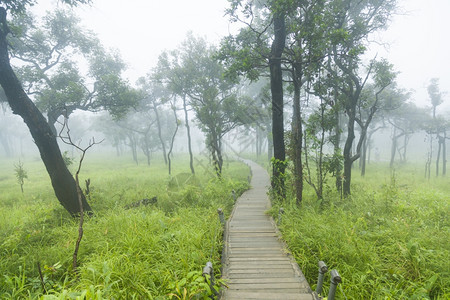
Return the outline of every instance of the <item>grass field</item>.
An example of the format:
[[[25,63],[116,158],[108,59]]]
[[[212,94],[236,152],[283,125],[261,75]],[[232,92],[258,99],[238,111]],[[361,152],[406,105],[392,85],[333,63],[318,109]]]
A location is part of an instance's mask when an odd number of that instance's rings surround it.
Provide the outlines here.
[[[93,154],[87,156],[80,175],[80,182],[90,177],[91,183],[90,203],[96,215],[84,221],[84,234],[79,253],[79,272],[75,275],[72,271],[72,257],[78,233],[78,221],[71,218],[57,201],[42,163],[37,159],[23,160],[23,167],[27,172],[23,195],[14,175],[14,160],[0,160],[0,191],[0,282],[0,299],[155,299],[182,298],[197,295],[203,298],[211,294],[209,286],[201,275],[202,269],[208,260],[213,262],[216,276],[220,277],[220,259],[222,243],[222,230],[217,213],[217,208],[223,208],[226,214],[230,213],[234,201],[230,191],[235,190],[238,194],[248,188],[248,166],[231,161],[225,163],[223,180],[219,181],[207,167],[208,161],[204,158],[197,161],[195,178],[190,175],[187,157],[176,157],[173,162],[173,177],[168,176],[167,167],[156,158],[150,167],[143,163],[137,166],[128,158],[108,157]],[[155,196],[158,200],[157,205],[125,209],[126,204]],[[38,263],[41,267],[43,282],[39,278]],[[44,287],[47,295],[43,297]]]
[[[292,196],[286,203],[274,205],[272,212],[276,218],[280,206],[284,206],[285,214],[282,220],[281,231],[295,257],[314,289],[317,281],[318,271],[317,261],[322,260],[326,262],[330,270],[334,268],[338,270],[343,280],[337,293],[337,299],[450,299],[450,234],[449,230],[450,178],[433,178],[429,180],[424,179],[421,166],[398,166],[395,171],[382,164],[369,166],[367,175],[362,178],[358,173],[358,168],[354,170],[352,194],[348,199],[342,199],[330,187],[322,202],[317,201],[314,193],[306,186],[303,205],[299,208],[293,203]],[[325,282],[328,288],[330,278]],[[329,186],[333,187],[333,182],[329,181]]]
[[[151,166],[134,164],[130,159],[97,155],[88,155],[81,173],[81,180],[91,178],[91,193],[89,201],[96,214],[85,222],[85,234],[80,246],[78,275],[71,272],[72,256],[77,235],[78,222],[70,217],[57,202],[42,164],[38,159],[23,160],[28,177],[25,181],[23,195],[14,174],[15,160],[0,160],[0,273],[0,299],[187,299],[191,297],[206,298],[211,292],[200,272],[207,261],[213,261],[216,277],[220,279],[221,229],[216,209],[222,207],[228,216],[233,205],[232,190],[236,190],[238,194],[248,188],[247,180],[248,166],[232,161],[226,162],[223,181],[217,180],[208,165],[206,157],[196,161],[196,177],[190,176],[186,157],[175,157],[173,176],[169,176],[165,165],[154,158]],[[274,204],[271,214],[277,219],[279,206],[283,206],[285,211],[280,228],[292,252],[313,288],[317,280],[318,260],[324,260],[330,269],[337,268],[343,280],[337,291],[337,299],[450,299],[450,253],[449,230],[450,178],[423,179],[422,166],[407,165],[399,166],[393,171],[383,164],[371,164],[364,178],[359,177],[357,167],[354,172],[351,198],[343,199],[334,191],[333,182],[329,181],[323,202],[317,201],[312,190],[305,185],[304,202],[299,209],[294,203],[288,175],[288,201]],[[155,196],[159,199],[156,205],[127,209],[123,208],[132,202]],[[36,263],[40,263],[44,279],[43,288]],[[328,290],[329,280],[327,276],[325,294]]]

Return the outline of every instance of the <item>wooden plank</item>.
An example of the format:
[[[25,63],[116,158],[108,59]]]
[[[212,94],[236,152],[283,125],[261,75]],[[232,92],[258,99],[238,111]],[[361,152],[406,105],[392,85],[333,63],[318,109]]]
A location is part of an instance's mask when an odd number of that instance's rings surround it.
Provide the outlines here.
[[[285,275],[294,276],[294,271],[291,269],[235,269],[237,270],[231,269],[233,270],[229,270],[230,278],[234,278],[232,274],[251,274],[255,275],[260,274],[266,274],[268,275],[273,274],[271,275],[277,274],[281,275],[281,274]]]
[[[311,294],[284,293],[282,294],[275,292],[276,293],[262,292],[264,293],[258,292],[232,291],[228,291],[224,297],[231,300],[236,299],[240,300],[247,299],[260,299],[283,300],[312,300],[314,299]]]
[[[273,278],[295,278],[292,273],[235,273],[231,274],[228,274],[222,278],[226,280],[229,279],[237,279],[235,280],[244,279],[252,279]]]
[[[241,270],[246,271],[244,270],[249,270],[260,271],[258,270],[264,271],[268,269],[271,270],[277,271],[281,271],[285,270],[288,271],[292,270],[292,266],[288,263],[272,264],[267,264],[265,261],[264,264],[255,265],[247,264],[235,264],[230,266],[229,270],[232,271],[236,271]]]
[[[299,282],[285,282],[271,283],[273,282],[265,283],[244,283],[238,282],[240,283],[235,283],[232,288],[229,288],[229,290],[257,290],[261,291],[268,290],[281,290],[296,289],[300,293],[301,290],[305,288],[306,287],[302,286]]]
[[[290,283],[294,282],[295,283],[299,283],[299,279],[295,277],[283,277],[279,278],[275,277],[269,277],[267,278],[251,278],[231,279],[227,280],[227,284],[243,284],[264,283],[274,283],[272,284],[281,283]]]

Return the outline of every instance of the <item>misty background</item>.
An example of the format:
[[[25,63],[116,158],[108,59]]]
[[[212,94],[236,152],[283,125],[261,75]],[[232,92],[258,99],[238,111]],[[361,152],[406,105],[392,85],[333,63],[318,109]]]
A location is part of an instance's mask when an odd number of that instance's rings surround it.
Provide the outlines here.
[[[90,6],[83,5],[73,10],[80,19],[83,27],[94,32],[105,47],[119,52],[127,67],[123,75],[135,87],[137,80],[151,71],[156,65],[159,56],[163,51],[177,48],[190,32],[197,36],[204,37],[210,43],[218,45],[222,37],[235,33],[240,24],[230,23],[224,12],[229,5],[227,0],[197,0],[147,1],[131,0],[125,5],[120,0],[97,0]],[[409,100],[421,107],[429,108],[431,115],[431,104],[427,89],[432,78],[438,78],[440,90],[443,94],[443,103],[438,107],[437,114],[443,116],[450,116],[450,104],[448,92],[450,88],[450,58],[448,54],[450,45],[448,37],[450,0],[433,0],[425,2],[418,0],[399,1],[399,12],[393,19],[387,30],[377,33],[368,53],[368,60],[376,56],[386,58],[399,73],[397,77],[398,86],[410,93]],[[39,154],[22,119],[12,114],[7,104],[3,102],[0,123],[0,154],[15,157],[24,157],[29,156],[38,158]],[[114,141],[100,128],[107,126],[101,122],[109,117],[106,112],[89,112],[77,111],[70,117],[70,125],[74,140],[85,143],[94,136],[96,140],[106,140],[94,150],[105,151],[128,155],[129,150],[126,144],[114,145]],[[253,152],[255,144],[252,137],[242,136],[242,130],[236,129],[226,136],[225,150],[244,151]],[[428,144],[425,133],[418,132],[411,137],[408,153],[408,160],[425,160]],[[391,128],[379,130],[373,137],[376,148],[376,160],[389,161]],[[205,150],[204,136],[193,121],[193,150],[198,153]],[[56,1],[47,0],[41,1],[32,9],[39,17],[59,6]],[[186,152],[186,135],[184,126],[180,126],[176,136],[174,152]],[[290,100],[287,96],[288,102],[286,120],[290,120]],[[73,148],[61,145],[63,151],[73,151]]]

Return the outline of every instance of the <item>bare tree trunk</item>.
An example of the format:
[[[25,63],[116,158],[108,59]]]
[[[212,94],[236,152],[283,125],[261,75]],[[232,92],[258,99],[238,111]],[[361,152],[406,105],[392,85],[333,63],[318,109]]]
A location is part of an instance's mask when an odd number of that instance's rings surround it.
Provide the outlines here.
[[[6,37],[9,31],[6,19],[6,10],[0,6],[0,83],[4,90],[13,113],[21,116],[28,127],[36,145],[37,145],[43,162],[50,177],[55,194],[61,205],[73,216],[75,216],[80,213],[80,207],[78,201],[77,185],[72,175],[67,168],[62,157],[56,138],[44,117],[24,91],[10,64]],[[90,213],[91,209],[83,194],[82,198],[83,210]]]

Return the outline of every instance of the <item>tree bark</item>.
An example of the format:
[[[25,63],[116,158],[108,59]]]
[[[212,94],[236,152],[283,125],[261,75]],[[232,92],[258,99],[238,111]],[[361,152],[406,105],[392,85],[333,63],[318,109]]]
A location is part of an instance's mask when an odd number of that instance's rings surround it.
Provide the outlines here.
[[[72,175],[67,168],[62,157],[56,138],[44,117],[24,91],[10,64],[6,37],[9,31],[7,26],[6,15],[6,10],[0,6],[0,83],[4,90],[9,104],[14,114],[20,115],[28,127],[36,145],[37,145],[43,162],[50,177],[55,194],[61,205],[73,216],[75,216],[80,213],[80,206],[78,202],[77,185]],[[84,211],[90,212],[91,209],[83,194],[82,201]]]
[[[273,174],[271,183],[274,193],[281,199],[285,199],[286,195],[284,179],[285,167],[284,163],[285,159],[284,129],[283,108],[283,86],[282,77],[281,58],[285,45],[286,34],[285,25],[285,18],[283,13],[279,12],[275,12],[273,17],[274,29],[274,40],[271,49],[271,56],[269,60],[270,74],[270,82],[272,98],[272,128],[274,152],[275,163],[273,167]]]

